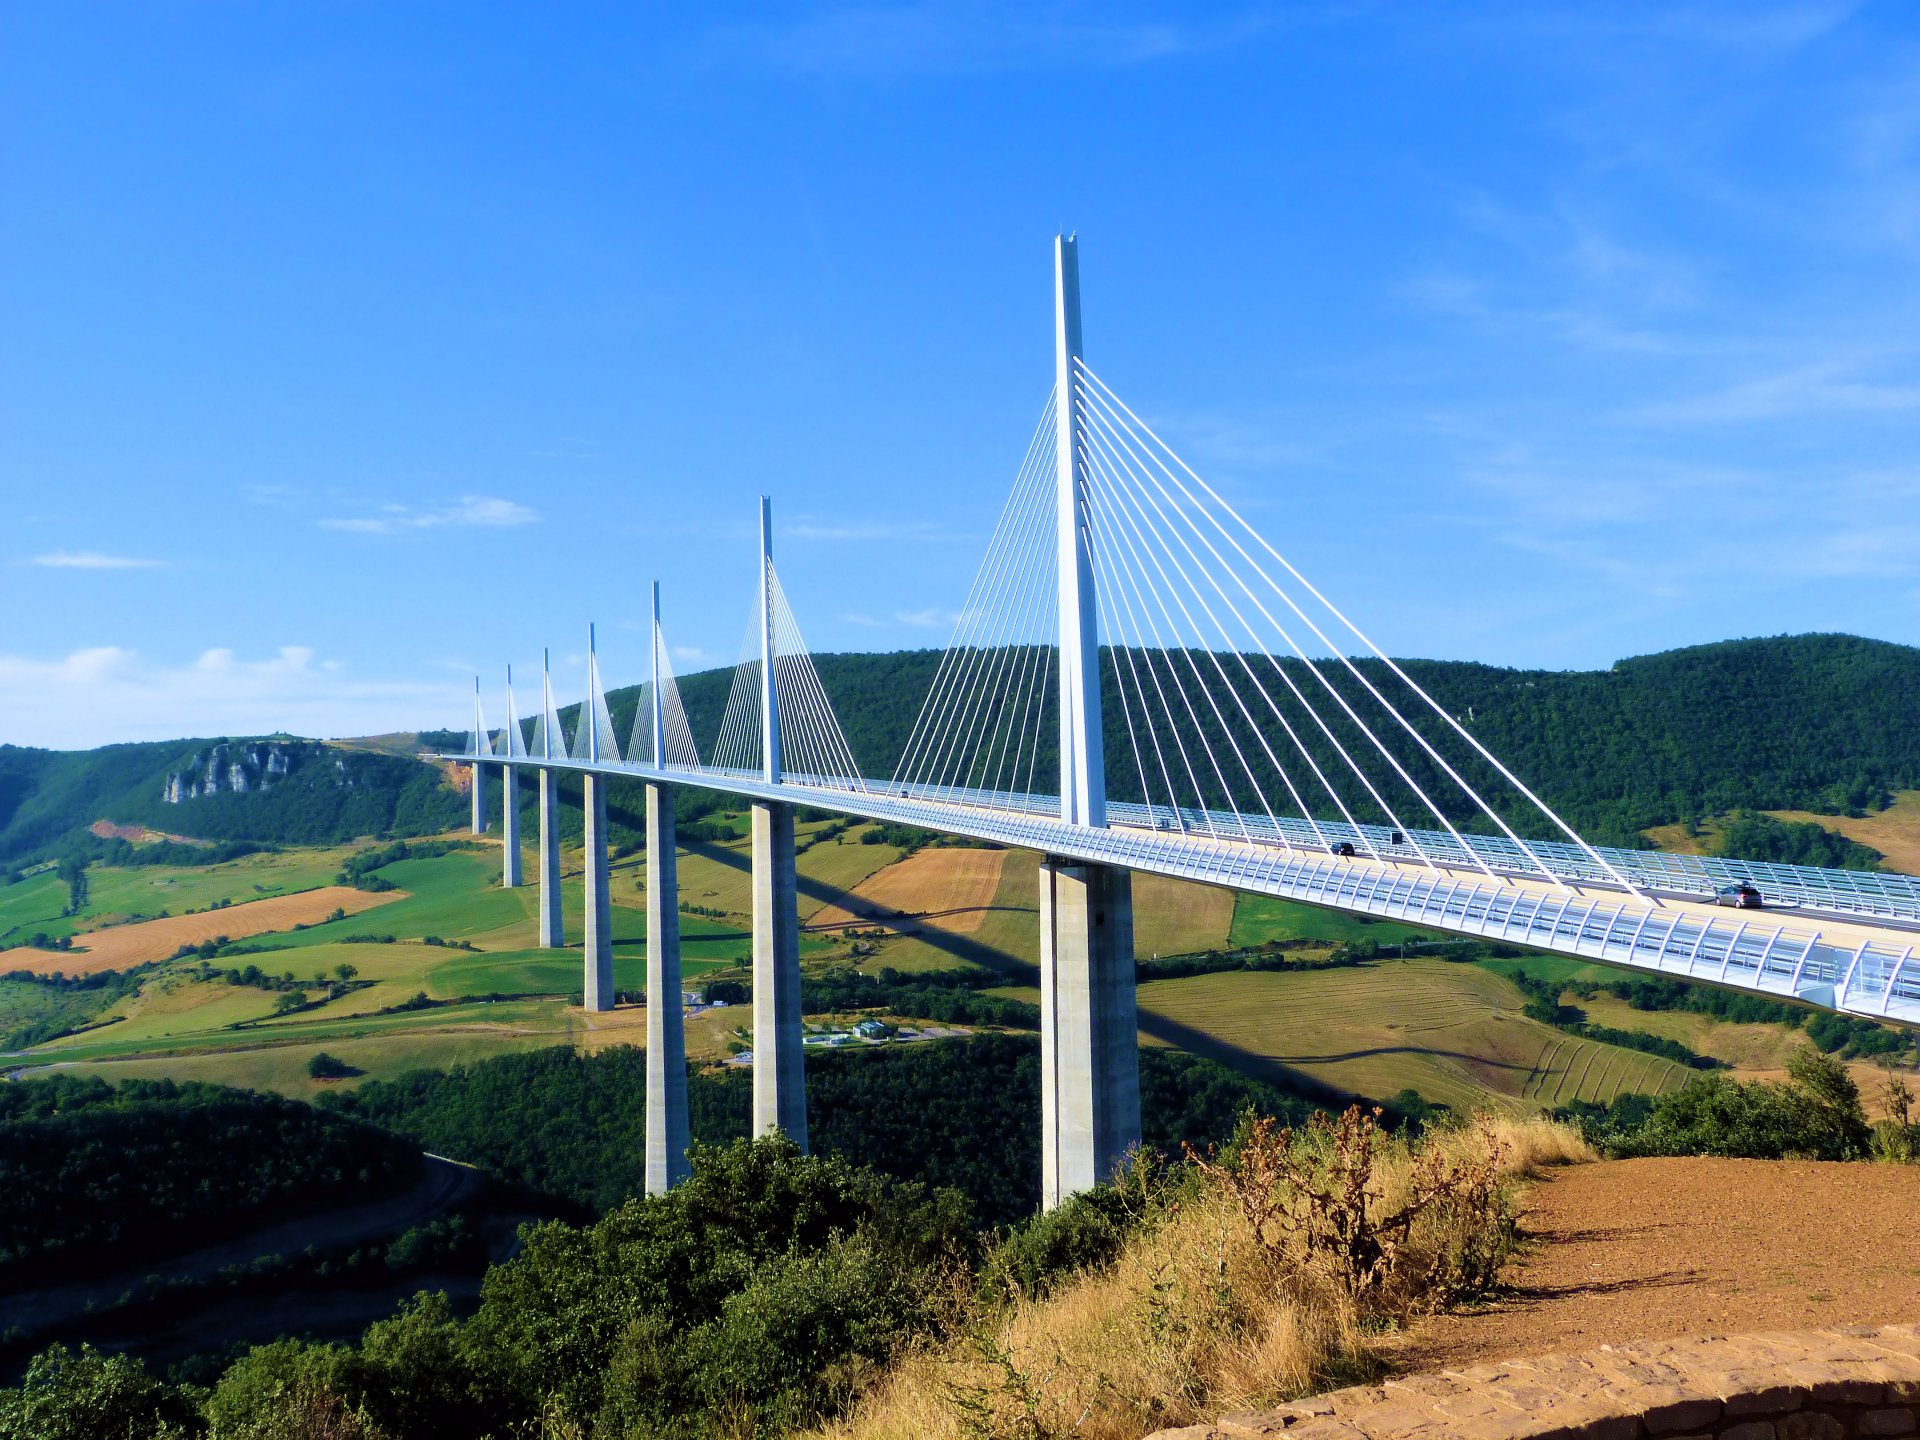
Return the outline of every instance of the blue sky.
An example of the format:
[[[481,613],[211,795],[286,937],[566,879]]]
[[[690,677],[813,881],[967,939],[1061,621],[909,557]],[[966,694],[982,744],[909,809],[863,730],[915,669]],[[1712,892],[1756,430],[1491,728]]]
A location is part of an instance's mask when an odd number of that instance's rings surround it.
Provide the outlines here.
[[[1910,5],[1884,4],[663,6],[14,2],[0,52],[0,741],[56,745],[279,728],[334,735],[464,721],[473,671],[535,670],[544,643],[571,691],[591,618],[610,682],[638,678],[647,582],[658,576],[682,672],[734,659],[751,596],[756,495],[774,494],[782,581],[816,651],[943,644],[1051,382],[1051,235],[1080,232],[1089,363],[1393,653],[1568,668],[1725,636],[1834,629],[1920,644],[1920,26]]]

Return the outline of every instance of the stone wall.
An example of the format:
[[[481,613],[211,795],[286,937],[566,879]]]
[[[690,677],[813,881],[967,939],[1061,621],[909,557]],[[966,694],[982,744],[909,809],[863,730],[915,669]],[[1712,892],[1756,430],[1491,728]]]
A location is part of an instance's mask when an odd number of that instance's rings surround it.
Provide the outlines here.
[[[1284,1435],[1289,1440],[1621,1440],[1644,1436],[1692,1440],[1840,1440],[1857,1436],[1910,1436],[1920,1432],[1920,1323],[1894,1326],[1637,1342],[1582,1353],[1478,1365],[1343,1390],[1264,1411],[1224,1415],[1216,1423],[1159,1432],[1152,1440],[1241,1440]]]

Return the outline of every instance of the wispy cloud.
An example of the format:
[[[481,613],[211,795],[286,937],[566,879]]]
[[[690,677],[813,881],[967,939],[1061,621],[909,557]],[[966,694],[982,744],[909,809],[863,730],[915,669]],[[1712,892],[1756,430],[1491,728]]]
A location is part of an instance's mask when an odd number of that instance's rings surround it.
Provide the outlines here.
[[[536,511],[518,502],[498,497],[462,496],[458,503],[438,508],[422,509],[396,504],[383,505],[374,515],[324,518],[318,523],[324,528],[351,533],[385,535],[408,531],[448,527],[510,528],[535,523],[540,519]]]
[[[1743,423],[1820,415],[1909,413],[1920,410],[1920,384],[1869,380],[1851,376],[1839,364],[1819,364],[1739,382],[1689,398],[1643,405],[1630,412],[1627,418],[1650,423]]]
[[[55,660],[0,653],[0,714],[5,717],[1,741],[60,748],[200,735],[289,733],[325,737],[387,732],[438,723],[453,725],[470,713],[471,693],[460,681],[391,682],[356,678],[342,662],[320,658],[310,647],[286,646],[263,658],[249,660],[224,647],[210,648],[188,662],[166,663],[117,645],[79,649]]]
[[[91,551],[58,551],[34,556],[25,563],[42,568],[90,570],[130,570],[160,568],[166,563],[156,559],[114,555]]]
[[[849,6],[811,13],[791,22],[769,21],[719,27],[709,37],[710,49],[734,59],[745,53],[777,68],[797,73],[871,76],[969,72],[1066,66],[1081,68],[1129,67],[1220,50],[1253,39],[1280,23],[1270,11],[1250,9],[1212,19],[1132,20],[1053,13],[1038,5],[924,4],[891,7]]]

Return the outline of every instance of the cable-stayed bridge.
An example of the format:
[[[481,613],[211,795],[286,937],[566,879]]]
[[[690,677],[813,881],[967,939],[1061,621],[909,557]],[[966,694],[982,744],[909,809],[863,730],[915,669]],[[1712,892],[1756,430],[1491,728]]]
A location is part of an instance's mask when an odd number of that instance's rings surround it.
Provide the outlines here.
[[[612,1003],[604,785],[614,776],[646,783],[648,820],[649,1188],[664,1189],[683,1173],[687,1134],[671,786],[694,785],[745,797],[753,810],[754,1129],[778,1128],[806,1143],[792,812],[802,804],[1040,853],[1044,1192],[1049,1204],[1100,1179],[1139,1134],[1130,874],[1140,870],[1911,1024],[1920,1022],[1920,880],[1906,877],[1609,849],[1587,843],[1451,711],[1368,636],[1088,367],[1082,355],[1076,241],[1056,240],[1055,379],[956,626],[900,757],[884,779],[862,769],[773,566],[771,505],[764,499],[743,650],[717,734],[701,746],[668,663],[656,584],[645,682],[626,743],[617,735],[590,632],[587,690],[568,735],[547,672],[529,736],[508,680],[504,726],[490,731],[476,695],[472,745],[456,759],[474,766],[474,829],[486,827],[486,773],[502,774],[503,884],[522,884],[517,789],[529,769],[539,789],[540,943],[562,945],[555,776],[582,773],[586,816],[585,1000],[593,1010]],[[1717,892],[1744,882],[1760,888],[1765,909],[1723,908]]]

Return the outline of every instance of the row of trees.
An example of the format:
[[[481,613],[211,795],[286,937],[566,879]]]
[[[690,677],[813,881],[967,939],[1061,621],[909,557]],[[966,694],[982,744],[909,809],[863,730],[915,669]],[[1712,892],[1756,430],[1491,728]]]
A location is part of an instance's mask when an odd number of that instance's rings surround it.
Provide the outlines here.
[[[384,1194],[418,1177],[418,1148],[396,1137],[279,1097],[195,1083],[130,1080],[113,1087],[101,1079],[58,1076],[0,1085],[0,1285],[13,1288],[56,1275],[68,1280],[134,1255],[151,1256],[232,1233],[270,1210],[276,1215]]]
[[[813,1144],[893,1177],[961,1191],[984,1222],[1009,1221],[1038,1207],[1039,1077],[1038,1038],[1028,1035],[979,1035],[963,1042],[932,1042],[808,1056],[808,1122]],[[558,1047],[362,1084],[358,1091],[321,1095],[320,1105],[407,1136],[432,1152],[467,1161],[576,1207],[578,1214],[602,1213],[642,1186],[645,1131],[645,1053],[619,1046],[586,1057]],[[1226,1139],[1247,1106],[1290,1118],[1307,1114],[1305,1101],[1209,1061],[1154,1047],[1141,1050],[1143,1124],[1148,1143],[1165,1150]],[[752,1077],[744,1070],[690,1073],[689,1103],[695,1138],[719,1144],[748,1134]]]

